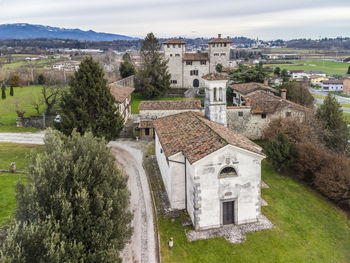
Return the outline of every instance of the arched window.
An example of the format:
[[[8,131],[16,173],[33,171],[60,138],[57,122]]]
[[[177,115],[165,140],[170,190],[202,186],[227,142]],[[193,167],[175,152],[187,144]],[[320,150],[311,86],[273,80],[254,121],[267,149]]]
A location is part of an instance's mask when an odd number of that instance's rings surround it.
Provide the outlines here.
[[[224,168],[221,171],[219,176],[222,177],[233,176],[237,176],[237,172],[236,171],[233,167],[229,166]]]
[[[223,89],[221,88],[219,88],[219,101],[223,101]]]
[[[213,97],[214,99],[212,100],[217,101],[217,88],[214,88],[213,93]]]

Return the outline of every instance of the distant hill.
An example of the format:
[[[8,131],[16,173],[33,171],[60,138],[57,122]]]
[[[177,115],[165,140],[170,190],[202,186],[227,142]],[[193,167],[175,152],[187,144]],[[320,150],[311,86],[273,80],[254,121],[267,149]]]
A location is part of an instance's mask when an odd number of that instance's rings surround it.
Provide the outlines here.
[[[36,25],[23,23],[19,23],[15,24],[4,24],[0,25],[0,39],[33,39],[37,38],[60,39],[87,40],[88,41],[102,41],[125,40],[137,40],[134,38],[127,36],[115,34],[103,33],[96,32],[91,30],[87,31],[83,31],[79,29],[69,29],[54,27],[40,25]]]

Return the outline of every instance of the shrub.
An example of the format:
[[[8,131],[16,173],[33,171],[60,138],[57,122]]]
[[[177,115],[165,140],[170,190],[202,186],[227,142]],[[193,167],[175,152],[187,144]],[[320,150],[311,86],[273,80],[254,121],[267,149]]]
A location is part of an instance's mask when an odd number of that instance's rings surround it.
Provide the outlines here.
[[[265,149],[265,153],[267,154],[269,162],[270,161],[276,170],[280,171],[284,171],[286,170],[294,164],[296,152],[296,148],[295,145],[290,142],[287,136],[281,133],[277,136],[277,140],[272,140],[268,142]]]

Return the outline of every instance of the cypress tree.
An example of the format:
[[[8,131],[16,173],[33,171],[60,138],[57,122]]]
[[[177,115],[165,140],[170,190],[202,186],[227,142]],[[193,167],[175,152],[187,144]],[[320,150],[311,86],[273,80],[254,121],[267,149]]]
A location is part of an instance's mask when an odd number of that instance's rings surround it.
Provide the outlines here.
[[[14,96],[14,89],[12,85],[10,88],[10,96]]]
[[[343,111],[337,99],[330,94],[328,94],[323,103],[317,110],[316,117],[324,123],[323,139],[326,146],[329,148],[338,152],[344,152],[348,149],[349,145],[350,133],[343,115]]]
[[[16,196],[17,204],[15,212],[15,222],[8,228],[3,245],[0,244],[0,254],[1,262],[97,262],[120,262],[119,253],[131,236],[132,230],[130,226],[132,215],[128,209],[130,196],[127,186],[127,178],[116,168],[115,159],[104,141],[93,137],[92,133],[87,133],[83,136],[74,131],[68,138],[58,131],[49,130],[45,138],[45,150],[32,156],[27,171],[28,183],[24,184],[20,182],[16,185]]]
[[[75,72],[74,76],[71,80],[69,90],[63,93],[60,105],[62,110],[61,117],[61,122],[54,125],[66,135],[69,135],[75,129],[82,134],[87,131],[91,131],[96,137],[104,137],[107,141],[116,138],[119,134],[123,126],[123,120],[114,103],[115,99],[111,94],[107,82],[104,78],[104,74],[102,69],[97,62],[90,57],[86,57],[81,63],[78,71]]]
[[[2,99],[6,99],[6,93],[5,90],[6,92],[6,87],[4,83],[3,82],[1,87],[2,93]]]
[[[168,71],[167,61],[163,57],[159,52],[160,48],[160,45],[157,38],[155,37],[153,33],[148,33],[143,43],[141,50],[141,55],[143,62],[143,66],[139,71],[136,76],[135,82],[137,91],[142,93],[143,96],[147,98],[152,98],[164,95],[170,87],[170,82],[171,76]]]
[[[124,78],[131,76],[135,74],[135,69],[133,65],[133,64],[130,63],[128,59],[125,60],[125,61],[120,64],[119,72],[121,77]]]

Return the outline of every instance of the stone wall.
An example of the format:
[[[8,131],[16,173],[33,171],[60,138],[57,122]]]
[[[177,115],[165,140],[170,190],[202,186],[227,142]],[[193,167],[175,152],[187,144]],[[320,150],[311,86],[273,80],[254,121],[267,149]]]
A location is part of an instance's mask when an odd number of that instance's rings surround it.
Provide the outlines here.
[[[28,118],[18,118],[16,119],[16,123],[17,127],[21,127],[34,128],[44,129],[46,128],[45,119],[45,115],[41,115],[43,116],[32,116]]]
[[[199,112],[203,112],[200,110],[193,110],[186,109],[182,110],[140,110],[139,114],[142,119],[157,119],[163,117],[180,113],[190,111]]]
[[[290,113],[290,117],[299,119],[301,121],[305,120],[305,112],[292,109],[287,107],[280,111],[276,112],[273,114],[266,114],[266,118],[263,118],[262,114],[252,114],[249,107],[228,107],[227,111],[227,115],[228,127],[229,128],[236,132],[244,135],[250,139],[254,140],[263,138],[263,134],[264,130],[273,119],[280,118],[286,118],[288,112]]]

